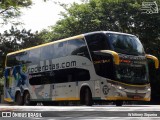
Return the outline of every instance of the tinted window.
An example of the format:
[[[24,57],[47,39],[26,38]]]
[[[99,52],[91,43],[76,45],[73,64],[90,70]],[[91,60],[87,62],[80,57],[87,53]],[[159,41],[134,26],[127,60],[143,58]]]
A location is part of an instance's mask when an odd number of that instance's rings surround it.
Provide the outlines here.
[[[69,55],[75,55],[84,56],[88,58],[89,58],[89,55],[87,47],[85,41],[82,39],[76,39],[74,40],[69,40],[68,43],[68,47],[67,45],[68,52],[67,50],[68,54]]]
[[[29,63],[28,59],[29,55],[29,51],[24,51],[26,52],[23,52],[19,54],[20,58],[19,59],[22,65],[23,64]]]
[[[41,60],[47,60],[53,58],[54,49],[54,45],[47,45],[49,46],[45,46],[41,48]]]
[[[29,62],[28,59],[28,51],[23,52],[12,55],[9,55],[7,58],[7,66],[9,67],[10,66],[14,66],[22,64],[25,64]]]
[[[32,76],[29,81],[30,84],[33,85],[40,85],[45,84],[60,83],[70,82],[81,81],[85,81],[90,80],[90,75],[88,70],[75,68],[70,68],[68,69],[64,69],[52,71],[45,72],[39,73],[30,74],[30,76]]]
[[[86,37],[87,43],[90,50],[91,56],[93,61],[96,74],[103,77],[111,79],[115,78],[114,77],[114,71],[113,60],[111,55],[103,55],[95,54],[94,51],[102,50],[106,50],[109,49],[109,45],[108,45],[106,36],[103,34],[92,34],[94,35],[90,35]]]
[[[86,36],[87,43],[89,48],[91,52],[94,51],[101,50],[105,50],[109,49],[106,38],[104,34],[93,34],[95,35],[90,35]]]
[[[115,34],[109,33],[111,34],[108,34],[109,39],[114,50],[119,53],[130,54],[136,55],[140,55],[144,54],[144,50],[142,45],[138,38],[134,36],[127,35]]]
[[[71,68],[69,69],[64,69],[56,71],[55,72],[55,82],[58,83],[72,82],[77,81],[85,81],[90,80],[90,75],[88,70],[75,68]],[[63,76],[62,74],[63,72]]]
[[[75,74],[77,81],[85,81],[90,80],[90,74],[88,70],[83,69],[79,69]]]
[[[81,39],[78,39],[74,40],[69,40],[68,43],[68,54],[72,55],[76,53],[73,51],[78,51],[76,50],[82,47],[86,46],[85,43],[85,41]]]
[[[11,55],[7,57],[7,66],[9,67],[14,66],[19,64],[19,60],[17,60],[15,55]]]
[[[29,57],[29,62],[32,64],[38,64],[40,60],[40,48],[38,48],[30,50]]]
[[[106,55],[98,55],[94,54],[94,65],[96,74],[102,77],[108,78],[111,79],[115,79],[115,68],[113,62],[112,56],[110,55],[104,56]]]
[[[45,72],[30,74],[30,76],[33,76],[29,79],[29,83],[32,85],[37,85],[50,84],[54,83],[54,73],[51,73],[54,71],[49,71],[51,72]]]
[[[67,41],[63,41],[65,42],[55,43],[54,46],[54,50],[55,52],[53,54],[53,58],[57,58],[66,56],[67,54],[67,47],[66,49],[67,45]]]

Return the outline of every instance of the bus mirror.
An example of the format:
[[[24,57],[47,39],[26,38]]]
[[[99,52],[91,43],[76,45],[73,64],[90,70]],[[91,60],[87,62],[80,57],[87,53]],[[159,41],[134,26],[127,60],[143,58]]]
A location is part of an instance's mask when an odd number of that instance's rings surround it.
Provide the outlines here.
[[[158,69],[159,67],[159,60],[157,59],[158,58],[152,55],[146,54],[146,58],[151,59],[153,60],[155,64],[155,68]]]
[[[119,65],[120,62],[118,53],[114,51],[110,50],[101,50],[99,51],[94,51],[95,54],[98,54],[96,53],[101,54],[105,54],[106,53],[112,55],[114,59],[114,63],[117,65]]]

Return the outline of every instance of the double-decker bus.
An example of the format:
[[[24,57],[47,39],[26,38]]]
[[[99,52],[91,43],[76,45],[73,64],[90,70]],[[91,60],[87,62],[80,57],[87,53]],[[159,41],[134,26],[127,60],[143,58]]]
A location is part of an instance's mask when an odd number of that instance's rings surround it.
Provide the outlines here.
[[[131,100],[149,101],[150,99],[151,89],[149,79],[148,68],[147,63],[147,59],[153,60],[156,68],[158,68],[159,62],[157,58],[151,55],[146,55],[143,48],[142,44],[136,36],[129,34],[117,32],[107,31],[97,31],[95,32],[87,33],[80,35],[56,41],[21,50],[7,54],[6,59],[5,77],[4,98],[5,101],[17,103],[15,104],[20,105],[26,105],[35,104],[38,102],[42,102],[45,104],[50,103],[72,101],[80,101],[81,104],[89,106],[93,104],[93,101],[115,101],[117,106],[121,106],[124,102],[122,101]]]

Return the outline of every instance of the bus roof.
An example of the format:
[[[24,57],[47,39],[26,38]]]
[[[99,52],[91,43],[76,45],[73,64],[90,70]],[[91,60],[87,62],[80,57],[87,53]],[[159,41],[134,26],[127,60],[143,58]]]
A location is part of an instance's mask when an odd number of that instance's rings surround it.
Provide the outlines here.
[[[52,45],[52,44],[61,42],[74,39],[82,38],[85,36],[82,34],[80,35],[79,35],[67,38],[55,41],[43,44],[32,47],[20,50],[13,52],[7,54],[7,56],[11,55],[22,52],[30,50],[37,48],[44,47],[42,46]]]
[[[134,36],[136,36],[131,34],[119,32],[109,31],[94,31],[96,32],[91,32],[83,34],[86,35],[84,36],[89,35],[99,33],[109,33],[120,34],[125,35]]]
[[[94,31],[96,32],[91,32],[79,35],[67,38],[55,41],[43,44],[28,48],[13,52],[7,54],[7,56],[22,52],[29,50],[36,49],[34,48],[39,48],[44,46],[51,45],[52,44],[61,42],[74,39],[79,38],[83,38],[85,36],[98,33],[108,33],[121,34],[126,35],[133,36],[135,35],[125,33],[110,31]]]

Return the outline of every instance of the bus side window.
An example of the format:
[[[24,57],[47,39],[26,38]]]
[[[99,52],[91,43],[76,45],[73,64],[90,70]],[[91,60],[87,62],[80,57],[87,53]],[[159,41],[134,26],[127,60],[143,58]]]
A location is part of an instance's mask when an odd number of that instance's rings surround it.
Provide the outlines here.
[[[7,66],[10,67],[19,65],[28,63],[28,51],[24,51],[26,52],[21,52],[13,55],[9,55],[7,58]]]
[[[68,41],[67,50],[67,54],[70,55],[75,55],[87,57],[89,60],[90,58],[89,57],[89,53],[84,39],[76,39],[74,40],[70,40]]]
[[[88,70],[82,69],[78,69],[76,73],[77,82],[78,81],[86,81],[90,80],[90,74]]]
[[[48,60],[52,58],[53,58],[54,46],[55,45],[47,45],[49,46],[45,46],[41,48],[41,60]]]
[[[65,42],[55,43],[54,46],[54,50],[57,52],[54,52],[53,57],[53,58],[57,58],[64,57],[67,55],[67,51],[66,53],[67,49],[66,46],[67,48],[67,41],[63,41]]]
[[[68,74],[67,76],[68,82],[72,82],[73,80],[73,75],[72,74]]]
[[[28,59],[29,51],[27,51],[19,53],[19,61],[20,63],[18,64],[25,64],[29,63]]]
[[[40,59],[40,48],[35,48],[37,49],[32,49],[29,53],[29,59],[31,64],[38,64]]]
[[[95,35],[90,35],[86,36],[87,43],[90,50],[90,52],[100,50],[104,50],[109,49],[109,44],[108,46],[106,38],[104,34],[93,34]]]
[[[112,69],[114,69],[113,66],[113,61],[112,56],[108,55],[102,56],[104,55],[100,55],[94,54],[94,51],[102,50],[106,50],[109,49],[109,44],[107,42],[107,36],[106,36],[103,34],[93,34],[95,35],[90,35],[86,36],[87,43],[90,51],[94,66],[96,74],[103,77],[111,79],[114,79],[114,74]],[[107,62],[102,62],[102,61],[106,61]]]
[[[66,73],[67,69],[62,69],[60,70],[56,70],[55,73],[55,83],[63,83],[68,82],[67,75],[67,71]],[[63,76],[62,74],[63,72]]]
[[[70,82],[81,81],[85,81],[90,80],[90,75],[88,70],[76,68],[67,68],[69,69],[64,69],[55,71],[55,83],[63,83]],[[63,76],[62,74],[63,72]]]
[[[19,59],[16,54],[12,55],[7,56],[7,66],[10,67],[14,66],[19,65]]]

